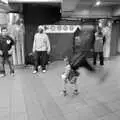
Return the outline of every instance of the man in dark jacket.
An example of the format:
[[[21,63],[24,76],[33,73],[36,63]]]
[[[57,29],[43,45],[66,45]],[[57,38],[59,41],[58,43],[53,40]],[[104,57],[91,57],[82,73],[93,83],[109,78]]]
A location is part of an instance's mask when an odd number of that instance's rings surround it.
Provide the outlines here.
[[[14,69],[11,61],[12,57],[12,55],[14,43],[13,39],[9,36],[8,37],[8,32],[6,27],[4,27],[1,29],[0,44],[0,58],[2,62],[2,67],[1,74],[2,72],[1,76],[5,76],[5,65],[4,67],[6,60],[8,64],[10,69],[10,74],[13,75],[14,73]]]
[[[80,34],[74,34],[74,40],[75,41],[76,37],[78,39],[79,37],[79,44],[78,48],[79,47],[76,51],[74,49],[75,53],[74,51],[73,54],[69,59],[69,62],[72,68],[72,69],[76,70],[80,67],[83,67],[90,71],[94,71],[94,69],[89,63],[87,60],[88,57],[91,51],[90,50],[92,49],[93,45],[92,41],[93,41],[92,35],[93,37],[93,31],[91,30],[89,31],[81,31],[77,32]],[[76,47],[75,42],[74,43],[75,48]]]
[[[93,64],[96,65],[97,54],[98,56],[99,54],[100,65],[104,65],[104,59],[103,52],[103,48],[105,41],[105,37],[102,32],[100,26],[99,28],[98,26],[97,31],[94,36],[94,42],[93,43],[94,47],[93,50],[94,48],[93,57]]]

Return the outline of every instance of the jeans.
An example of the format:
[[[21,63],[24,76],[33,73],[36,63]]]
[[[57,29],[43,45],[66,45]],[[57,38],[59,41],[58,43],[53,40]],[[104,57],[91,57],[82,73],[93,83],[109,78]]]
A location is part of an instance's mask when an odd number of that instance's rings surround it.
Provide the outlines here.
[[[10,70],[10,73],[14,73],[14,67],[12,61],[12,56],[6,57],[0,56],[1,62],[1,73],[4,74],[5,74],[5,62],[7,62],[9,66]]]
[[[98,55],[99,55],[100,65],[104,65],[104,59],[103,52],[94,52],[93,57],[93,64],[96,65],[96,60]]]
[[[36,51],[34,55],[35,65],[34,63],[35,67],[34,65],[36,71],[38,71],[38,70],[39,62],[42,68],[42,70],[46,70],[47,60],[47,51]]]

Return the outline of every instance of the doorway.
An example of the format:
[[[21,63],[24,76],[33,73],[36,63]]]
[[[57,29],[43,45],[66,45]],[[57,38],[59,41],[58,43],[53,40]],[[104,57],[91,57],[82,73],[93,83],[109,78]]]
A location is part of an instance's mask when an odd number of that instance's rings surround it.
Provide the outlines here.
[[[25,30],[25,56],[29,53],[33,52],[32,51],[34,36],[35,32],[36,34],[37,27],[38,25],[42,25],[53,24],[58,21],[59,21],[61,17],[60,10],[61,9],[60,4],[56,5],[42,4],[44,3],[40,4],[38,3],[34,3],[32,4],[23,4],[23,14],[24,18]]]

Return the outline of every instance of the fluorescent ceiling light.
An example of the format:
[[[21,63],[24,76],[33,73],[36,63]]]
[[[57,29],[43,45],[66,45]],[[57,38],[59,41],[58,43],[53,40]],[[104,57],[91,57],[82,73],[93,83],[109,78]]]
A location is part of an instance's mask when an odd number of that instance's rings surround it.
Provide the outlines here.
[[[101,5],[101,1],[99,0],[97,0],[95,4],[95,6],[100,6]]]
[[[0,0],[2,2],[8,4],[8,0]]]

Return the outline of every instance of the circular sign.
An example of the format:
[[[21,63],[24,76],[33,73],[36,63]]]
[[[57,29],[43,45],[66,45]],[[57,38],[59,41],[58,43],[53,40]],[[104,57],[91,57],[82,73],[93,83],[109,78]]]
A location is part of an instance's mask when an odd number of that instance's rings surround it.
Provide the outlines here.
[[[50,29],[52,30],[50,31],[55,31],[55,28],[57,28],[53,25],[51,25]]]
[[[62,30],[62,26],[60,25],[58,25],[57,28],[58,31],[61,31]]]
[[[74,26],[70,25],[70,29],[69,27],[70,31],[74,30]]]
[[[63,28],[63,30],[67,31],[68,30],[68,26],[66,25],[64,25]]]

